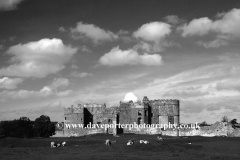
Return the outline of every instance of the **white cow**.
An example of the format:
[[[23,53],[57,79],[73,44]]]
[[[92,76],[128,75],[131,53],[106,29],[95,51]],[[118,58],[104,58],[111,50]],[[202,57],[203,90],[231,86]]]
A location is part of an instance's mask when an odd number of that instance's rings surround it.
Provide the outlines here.
[[[140,144],[143,144],[144,142],[144,140],[140,140]]]
[[[62,145],[63,147],[66,146],[66,142],[62,142]]]
[[[110,146],[111,144],[111,142],[108,138],[105,143],[107,145],[105,146]]]
[[[57,147],[56,146],[55,142],[51,142],[51,148]]]
[[[140,144],[149,144],[149,141],[145,140],[140,140]]]
[[[129,140],[127,144],[128,145],[134,145],[134,140]]]

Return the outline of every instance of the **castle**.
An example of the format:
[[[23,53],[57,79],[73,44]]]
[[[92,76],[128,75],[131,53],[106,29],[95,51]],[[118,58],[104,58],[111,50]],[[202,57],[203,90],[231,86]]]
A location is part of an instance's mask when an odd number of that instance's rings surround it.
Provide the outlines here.
[[[104,104],[83,104],[85,105],[78,104],[78,106],[72,106],[64,109],[64,132],[65,136],[79,136],[88,134],[103,133],[115,134],[124,133],[133,133],[144,134],[149,132],[153,132],[156,134],[161,133],[161,129],[156,129],[153,131],[148,129],[128,128],[119,128],[118,126],[115,128],[83,128],[75,127],[77,128],[70,127],[66,127],[66,124],[82,124],[86,126],[90,124],[126,124],[133,124],[135,123],[139,125],[142,124],[174,124],[179,125],[180,112],[179,109],[179,100],[173,100],[171,99],[167,100],[163,99],[157,100],[150,100],[145,96],[142,101],[135,102],[131,101],[125,103],[120,101],[120,105],[117,107],[108,107]]]

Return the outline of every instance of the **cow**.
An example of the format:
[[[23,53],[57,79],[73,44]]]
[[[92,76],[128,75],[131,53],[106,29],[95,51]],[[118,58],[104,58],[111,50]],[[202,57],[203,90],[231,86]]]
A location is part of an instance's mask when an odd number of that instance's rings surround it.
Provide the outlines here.
[[[66,142],[62,142],[62,145],[63,147],[66,146]]]
[[[149,144],[149,141],[145,140],[140,140],[140,144]]]
[[[57,147],[56,146],[55,142],[51,142],[51,148]]]
[[[134,140],[129,140],[127,144],[128,145],[134,145]]]
[[[140,140],[140,144],[143,144],[144,142],[144,140]]]
[[[105,146],[110,146],[111,144],[111,142],[108,138],[105,143],[107,145]]]
[[[157,140],[161,141],[165,140],[161,137],[157,136]]]
[[[57,147],[61,147],[61,143],[57,143],[56,146]]]

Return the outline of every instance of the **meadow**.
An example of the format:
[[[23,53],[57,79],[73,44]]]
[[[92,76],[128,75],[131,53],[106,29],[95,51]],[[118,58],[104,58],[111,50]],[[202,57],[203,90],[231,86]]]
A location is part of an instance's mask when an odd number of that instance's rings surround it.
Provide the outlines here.
[[[160,160],[165,160],[169,159],[174,160],[184,160],[188,159],[192,160],[205,159],[211,159],[234,160],[240,159],[240,152],[239,148],[240,144],[240,138],[236,137],[164,137],[165,141],[158,141],[156,135],[138,135],[126,134],[124,135],[119,135],[119,137],[115,137],[111,135],[94,135],[83,137],[57,138],[34,138],[30,139],[10,138],[4,138],[0,139],[0,159],[3,160],[55,160],[79,160],[88,159],[97,160],[101,159],[106,160]],[[67,147],[50,148],[50,144],[52,141],[57,142],[67,142]],[[114,140],[118,141],[110,146],[104,144],[106,139]],[[135,144],[131,146],[127,146],[126,144],[128,140],[134,138]],[[148,145],[139,143],[139,139],[144,139],[150,142]]]

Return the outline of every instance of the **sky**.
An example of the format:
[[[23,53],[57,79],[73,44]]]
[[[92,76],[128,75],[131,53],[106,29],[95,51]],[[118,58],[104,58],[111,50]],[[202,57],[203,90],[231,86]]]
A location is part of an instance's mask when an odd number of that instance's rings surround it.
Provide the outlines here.
[[[151,100],[158,99],[180,99],[180,123],[191,123],[207,121],[207,123],[214,123],[221,120],[221,117],[226,116],[230,119],[240,118],[240,42],[240,0],[210,0],[206,1],[198,0],[130,0],[19,0],[0,0],[0,120],[13,120],[25,116],[33,120],[42,115],[50,116],[52,121],[63,121],[63,108],[80,103],[105,103],[108,107],[119,106],[119,102],[124,100],[125,95],[131,92],[135,99],[142,100],[145,95]]]

